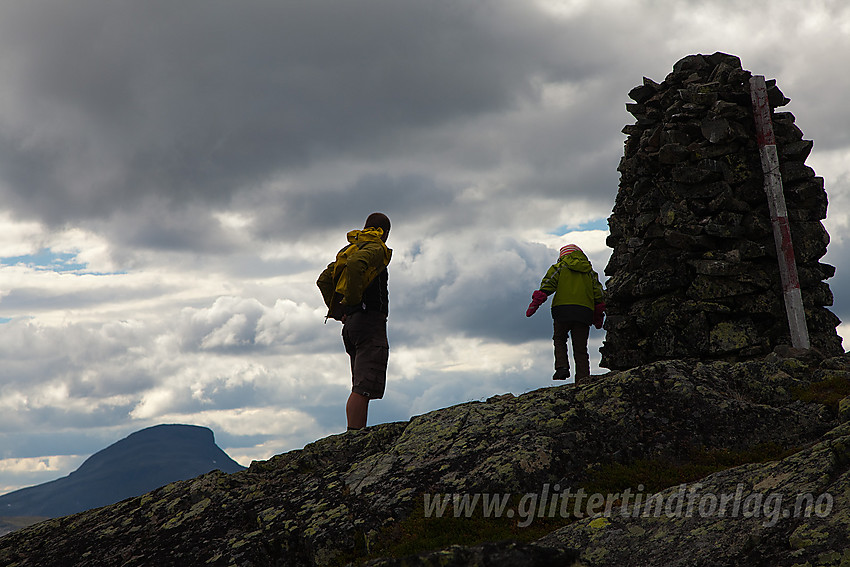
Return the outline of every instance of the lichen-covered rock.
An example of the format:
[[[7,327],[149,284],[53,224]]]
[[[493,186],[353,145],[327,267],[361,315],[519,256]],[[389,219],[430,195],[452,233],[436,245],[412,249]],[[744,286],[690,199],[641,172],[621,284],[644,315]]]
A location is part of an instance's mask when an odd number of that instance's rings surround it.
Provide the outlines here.
[[[385,558],[367,562],[363,567],[502,567],[506,566],[517,567],[551,567],[555,565],[562,567],[577,565],[578,553],[573,550],[563,550],[550,547],[518,544],[509,542],[499,542],[470,547],[462,546],[453,546],[447,549],[403,558]]]
[[[636,505],[635,498],[613,509],[613,513],[584,519],[550,534],[536,543],[559,548],[581,550],[580,564],[588,566],[640,565],[647,567],[764,565],[783,566],[845,565],[850,558],[850,434],[850,424],[843,424],[827,434],[820,443],[777,462],[746,465],[713,474],[695,483],[670,488]]]
[[[812,444],[839,424],[838,408],[801,395],[819,384],[840,385],[850,376],[850,355],[823,360],[815,352],[779,351],[761,360],[742,362],[664,361],[598,377],[585,385],[545,388],[518,396],[506,395],[434,411],[411,420],[328,437],[230,475],[217,472],[174,484],[111,506],[41,523],[0,538],[0,564],[20,567],[48,565],[133,566],[164,565],[256,566],[275,565],[337,565],[357,559],[375,559],[406,519],[422,513],[425,496],[443,494],[525,494],[539,491],[546,484],[575,489],[593,480],[601,468],[643,460],[666,462],[686,461],[694,450],[746,451],[750,447],[769,444],[786,451]],[[535,566],[549,556],[535,547],[462,546],[455,549],[407,560],[409,565],[452,564],[517,565],[519,556]],[[564,562],[580,551],[587,562],[608,548],[577,535],[558,535],[557,543],[576,550],[563,553]],[[811,537],[796,523],[798,549],[823,549],[822,543],[804,545]],[[805,478],[832,478],[837,470],[833,464]],[[835,447],[841,430],[834,430],[830,439]],[[733,549],[730,556],[741,558],[744,551]],[[600,529],[608,525],[600,521],[588,529]],[[824,541],[841,542],[829,534]]]
[[[764,356],[778,345],[791,343],[755,130],[749,86],[750,72],[743,70],[739,58],[719,52],[709,56],[693,55],[680,60],[661,84],[648,79],[628,94],[636,102],[625,105],[637,122],[623,128],[628,137],[618,170],[621,174],[619,190],[609,224],[612,254],[606,270],[607,335],[601,350],[603,367],[622,370],[659,360],[689,358],[737,361]],[[770,80],[769,98],[792,237],[811,343],[830,357],[844,352],[836,328],[840,321],[827,308],[834,300],[825,280],[834,275],[834,267],[820,263],[830,239],[820,221],[826,217],[827,199],[823,181],[804,162],[813,146],[794,123],[794,115],[774,110],[789,101]]]

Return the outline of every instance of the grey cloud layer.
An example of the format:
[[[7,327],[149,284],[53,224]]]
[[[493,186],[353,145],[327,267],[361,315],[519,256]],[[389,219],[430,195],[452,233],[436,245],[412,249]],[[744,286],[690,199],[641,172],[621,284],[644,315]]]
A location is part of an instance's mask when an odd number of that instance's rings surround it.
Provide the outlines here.
[[[0,118],[6,125],[2,139],[2,169],[7,188],[21,209],[52,222],[104,216],[139,202],[143,196],[160,195],[174,203],[200,198],[207,202],[226,202],[234,193],[260,185],[281,172],[338,156],[365,160],[401,152],[418,131],[507,110],[535,93],[534,81],[579,80],[592,70],[579,59],[558,57],[556,29],[539,13],[512,2],[430,3],[377,0],[352,4],[320,0],[313,2],[114,2],[87,0],[72,3],[38,0],[0,10],[0,43],[4,46],[0,64],[8,94],[0,108]]]

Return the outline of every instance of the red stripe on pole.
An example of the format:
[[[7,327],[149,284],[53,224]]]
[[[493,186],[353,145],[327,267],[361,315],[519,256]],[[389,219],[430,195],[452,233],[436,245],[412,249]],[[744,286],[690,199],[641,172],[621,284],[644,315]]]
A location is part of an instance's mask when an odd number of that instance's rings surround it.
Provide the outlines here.
[[[780,217],[773,221],[777,223],[781,237],[781,249],[782,257],[780,261],[784,262],[786,266],[792,266],[795,268],[787,270],[785,281],[783,283],[783,291],[788,291],[795,288],[799,288],[799,282],[791,235],[789,222],[786,217]]]
[[[757,135],[757,140],[760,147],[771,145],[775,145],[775,136],[773,131],[769,104],[767,95],[765,90],[754,89],[752,92],[753,106]]]

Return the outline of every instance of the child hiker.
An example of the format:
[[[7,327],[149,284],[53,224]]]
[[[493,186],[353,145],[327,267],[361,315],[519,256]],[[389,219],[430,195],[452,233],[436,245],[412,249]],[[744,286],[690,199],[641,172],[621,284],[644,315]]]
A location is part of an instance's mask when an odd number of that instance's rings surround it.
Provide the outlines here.
[[[603,301],[602,288],[597,275],[587,257],[579,247],[574,244],[568,244],[560,249],[560,259],[549,268],[541,283],[539,290],[533,292],[531,302],[526,313],[526,317],[531,317],[553,292],[554,296],[551,310],[553,319],[554,335],[555,373],[552,380],[565,380],[570,374],[567,339],[571,338],[575,368],[575,382],[577,386],[591,375],[587,345],[591,323],[598,329],[602,328],[605,305]]]

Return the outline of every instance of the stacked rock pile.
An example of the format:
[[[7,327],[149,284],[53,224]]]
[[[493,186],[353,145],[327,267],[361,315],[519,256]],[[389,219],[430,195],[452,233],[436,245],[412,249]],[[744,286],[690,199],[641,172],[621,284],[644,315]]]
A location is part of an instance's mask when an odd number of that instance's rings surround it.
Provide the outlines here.
[[[738,57],[717,53],[684,57],[660,85],[647,78],[628,94],[635,102],[625,105],[637,121],[622,130],[628,136],[620,166],[621,180],[609,227],[608,245],[614,250],[605,270],[608,312],[601,366],[620,370],[659,360],[685,358],[740,360],[761,356],[790,340],[774,241],[755,129],[749,83],[751,73],[743,69]],[[823,179],[804,163],[812,148],[812,141],[804,140],[792,114],[773,110],[790,102],[771,80],[767,82],[768,93],[795,255],[812,347],[832,357],[844,352],[835,328],[841,321],[825,307],[832,305],[833,295],[825,280],[833,276],[836,268],[818,261],[826,252],[829,237],[820,221],[826,217],[827,199]]]

